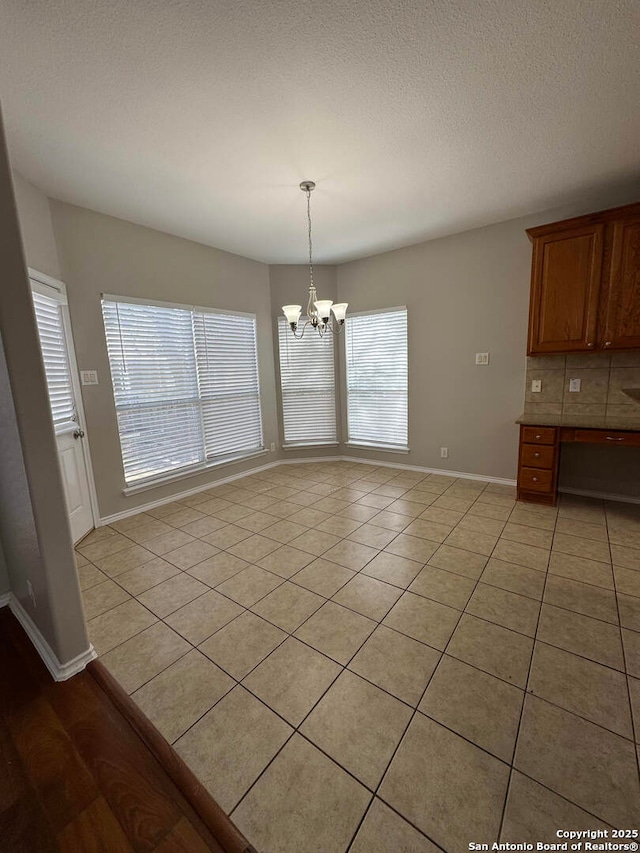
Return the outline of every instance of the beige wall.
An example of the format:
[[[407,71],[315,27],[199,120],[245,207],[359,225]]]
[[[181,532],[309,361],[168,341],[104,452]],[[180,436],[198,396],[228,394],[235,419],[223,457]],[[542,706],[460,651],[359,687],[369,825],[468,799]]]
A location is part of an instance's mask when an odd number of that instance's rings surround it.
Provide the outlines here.
[[[525,407],[526,346],[531,248],[524,229],[587,212],[573,207],[548,211],[337,266],[338,300],[350,302],[349,312],[408,305],[409,365],[409,455],[345,448],[349,455],[396,463],[512,479],[516,477],[518,428],[514,422]],[[615,450],[566,447],[561,456],[560,487],[640,497],[640,453],[615,454]],[[603,197],[590,203],[588,210],[601,209],[628,202],[629,198]],[[475,352],[491,352],[488,368],[474,365]],[[449,447],[449,459],[441,460],[439,447]],[[343,411],[343,433],[346,438],[346,415]],[[344,395],[343,363],[340,371]]]
[[[40,272],[58,279],[60,278],[60,269],[58,255],[53,230],[49,201],[46,195],[30,183],[18,173],[14,171],[13,176],[16,200],[18,208],[22,235],[28,266]]]
[[[505,478],[515,478],[518,434],[515,420],[522,410],[531,248],[524,229],[534,222],[531,218],[515,220],[340,265],[337,272],[339,301],[349,301],[349,313],[406,305],[408,310],[409,366],[409,454],[347,448],[350,455],[396,463]],[[490,352],[489,366],[475,366],[475,352]],[[441,446],[449,447],[449,459],[440,459]],[[343,414],[343,432],[346,438],[346,414]]]
[[[14,194],[9,159],[0,118],[0,280],[0,336],[2,343],[0,351],[0,536],[11,590],[62,664],[86,651],[88,646],[52,423]],[[29,595],[28,581],[37,599],[34,605]]]
[[[52,200],[51,206],[63,280],[66,285],[79,369],[98,370],[99,385],[82,387],[83,402],[101,517],[107,516],[175,494],[272,461],[276,455],[271,453],[242,462],[226,465],[127,497],[123,493],[124,481],[117,425],[101,311],[101,294],[105,293],[256,313],[265,447],[277,442],[277,425],[268,266],[264,264],[85,209]]]
[[[286,460],[313,457],[327,457],[339,455],[341,451],[340,447],[312,447],[300,450],[282,449],[284,435],[281,402],[277,318],[282,315],[282,306],[286,304],[301,304],[303,313],[306,309],[308,299],[309,271],[308,265],[272,265],[269,269],[276,390],[277,397],[278,435],[279,458]],[[314,281],[319,298],[337,300],[337,267],[329,265],[316,265],[314,269]],[[339,442],[341,438],[339,365],[336,340],[336,400],[337,434]],[[312,330],[307,330],[306,335]]]

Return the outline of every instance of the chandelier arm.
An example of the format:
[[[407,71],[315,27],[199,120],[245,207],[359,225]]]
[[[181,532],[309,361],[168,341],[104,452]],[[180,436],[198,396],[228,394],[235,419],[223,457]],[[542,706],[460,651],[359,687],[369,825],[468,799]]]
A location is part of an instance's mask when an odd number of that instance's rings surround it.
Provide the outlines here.
[[[305,331],[308,325],[310,325],[309,321],[308,321],[306,322],[305,322],[299,335],[295,333],[297,332],[296,331],[292,329],[292,332],[295,338],[299,340],[303,337]]]

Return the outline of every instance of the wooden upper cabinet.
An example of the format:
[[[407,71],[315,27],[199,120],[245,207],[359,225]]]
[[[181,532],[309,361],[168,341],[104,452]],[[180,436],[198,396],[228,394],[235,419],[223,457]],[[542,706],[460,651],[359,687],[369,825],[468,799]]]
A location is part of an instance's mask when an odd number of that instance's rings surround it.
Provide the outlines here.
[[[533,245],[528,351],[530,355],[640,348],[640,203],[527,230]]]
[[[640,215],[626,220],[616,221],[611,225],[611,260],[608,285],[604,348],[619,349],[640,348]]]
[[[534,243],[530,313],[529,354],[583,351],[595,348],[600,285],[602,269],[604,224],[594,224],[540,236]]]

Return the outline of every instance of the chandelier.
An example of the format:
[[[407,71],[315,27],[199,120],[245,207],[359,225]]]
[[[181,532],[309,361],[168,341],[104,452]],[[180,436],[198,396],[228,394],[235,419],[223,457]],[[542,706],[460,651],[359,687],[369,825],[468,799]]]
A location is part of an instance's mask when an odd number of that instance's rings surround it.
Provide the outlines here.
[[[308,302],[306,312],[306,320],[299,334],[297,332],[302,306],[293,304],[281,306],[295,339],[301,339],[309,326],[317,330],[321,338],[325,333],[339,334],[344,326],[346,311],[349,303],[334,303],[330,300],[318,300],[313,278],[312,241],[312,236],[310,202],[311,192],[316,186],[313,181],[303,181],[299,188],[305,192],[307,199],[308,240],[309,252],[309,270],[310,278]],[[330,317],[333,311],[333,319]]]

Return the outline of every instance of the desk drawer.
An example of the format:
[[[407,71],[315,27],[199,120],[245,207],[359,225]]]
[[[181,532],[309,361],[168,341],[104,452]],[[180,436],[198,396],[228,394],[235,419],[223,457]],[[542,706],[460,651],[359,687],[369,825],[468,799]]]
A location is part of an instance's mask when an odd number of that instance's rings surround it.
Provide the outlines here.
[[[552,427],[543,427],[527,426],[522,428],[522,439],[523,443],[550,445],[554,445],[556,438],[556,428]]]
[[[548,493],[552,491],[553,473],[551,470],[547,470],[535,468],[521,467],[519,474],[518,488],[522,491],[530,491]]]
[[[632,432],[611,430],[583,429],[576,429],[575,434],[575,441],[587,443],[596,443],[614,446],[623,446],[640,447],[640,432]]]
[[[522,444],[521,465],[534,468],[547,469],[553,468],[555,455],[555,448],[551,446],[545,446],[530,444]]]

